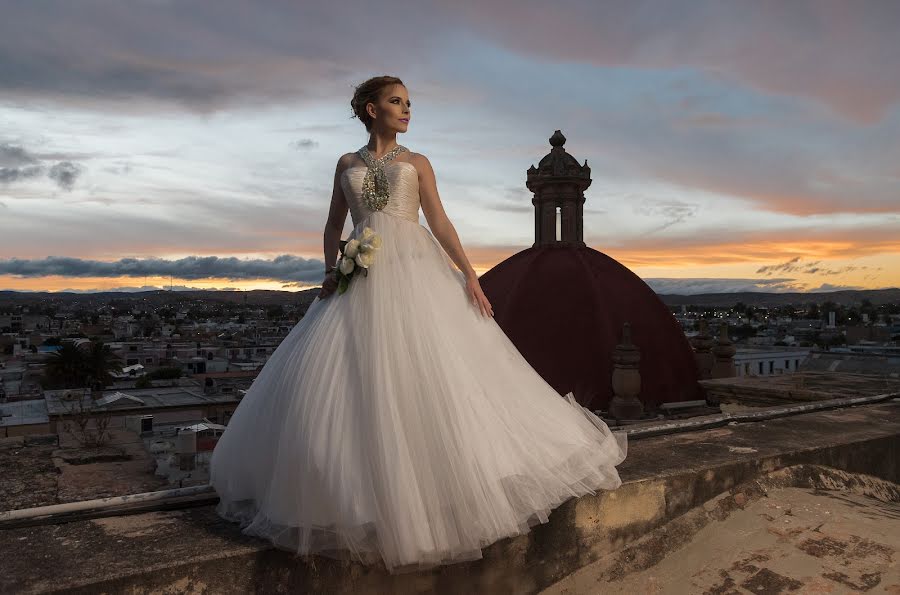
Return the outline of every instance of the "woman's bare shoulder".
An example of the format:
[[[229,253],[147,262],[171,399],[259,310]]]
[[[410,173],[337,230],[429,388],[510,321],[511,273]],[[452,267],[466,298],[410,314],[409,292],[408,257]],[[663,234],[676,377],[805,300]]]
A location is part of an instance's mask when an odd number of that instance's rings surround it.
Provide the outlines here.
[[[433,171],[430,162],[426,156],[422,153],[410,152],[408,160],[415,167],[419,174],[431,172]]]
[[[339,157],[337,164],[337,168],[338,174],[342,172],[346,169],[354,164],[354,157],[355,153],[345,153]]]

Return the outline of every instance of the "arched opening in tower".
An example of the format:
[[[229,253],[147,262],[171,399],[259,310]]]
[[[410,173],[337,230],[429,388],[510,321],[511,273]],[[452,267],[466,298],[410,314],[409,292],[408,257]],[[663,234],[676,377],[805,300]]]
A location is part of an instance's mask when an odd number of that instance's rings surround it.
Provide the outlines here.
[[[555,238],[557,242],[561,241],[561,207],[556,205],[555,212]]]

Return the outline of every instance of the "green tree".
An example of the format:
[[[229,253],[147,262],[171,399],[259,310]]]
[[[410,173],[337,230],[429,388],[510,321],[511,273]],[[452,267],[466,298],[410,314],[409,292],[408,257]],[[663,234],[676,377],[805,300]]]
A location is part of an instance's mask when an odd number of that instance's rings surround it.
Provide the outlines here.
[[[182,369],[176,366],[170,367],[161,367],[146,374],[148,379],[176,379],[182,377]]]
[[[825,302],[824,302],[821,308],[821,318],[827,322],[828,318],[830,312],[835,312],[836,325],[846,320],[846,313],[844,307],[830,300]]]
[[[114,360],[113,355],[108,345],[106,345],[101,341],[96,342],[91,342],[84,361],[85,372],[87,381],[92,390],[97,391],[101,391],[109,384],[113,381],[112,372],[121,372],[121,366]]]
[[[60,349],[50,355],[44,370],[44,376],[49,388],[71,388],[84,387],[87,383],[85,360],[85,352],[71,342],[66,342],[61,345]]]
[[[797,318],[797,312],[794,306],[789,304],[776,307],[774,311],[775,314],[780,317],[784,317]]]
[[[757,329],[749,324],[742,324],[731,329],[731,335],[737,338],[738,341],[746,339],[757,335]]]
[[[101,341],[89,343],[86,349],[69,342],[64,343],[58,351],[52,355],[45,369],[45,378],[57,388],[72,388],[79,389],[90,387],[90,401],[88,406],[77,390],[72,399],[62,401],[67,408],[68,412],[58,414],[63,430],[69,432],[85,446],[102,446],[109,437],[107,429],[112,419],[111,413],[107,410],[98,408],[97,401],[104,387],[112,381],[111,372],[121,368],[114,362],[110,348]]]
[[[817,303],[812,303],[807,310],[805,318],[812,320],[817,320],[821,319],[822,315],[821,314],[820,309]]]

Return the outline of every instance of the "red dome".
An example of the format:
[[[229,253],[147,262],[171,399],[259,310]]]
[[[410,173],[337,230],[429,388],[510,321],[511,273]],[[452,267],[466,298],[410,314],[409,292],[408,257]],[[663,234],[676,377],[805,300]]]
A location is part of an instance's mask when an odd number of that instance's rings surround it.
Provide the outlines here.
[[[649,286],[630,270],[607,255],[588,247],[548,244],[525,249],[500,263],[478,279],[493,308],[496,321],[535,370],[562,395],[572,390],[579,403],[593,409],[606,409],[612,397],[613,350],[621,341],[624,322],[630,322],[632,341],[640,350],[641,400],[648,411],[665,402],[702,399],[693,351],[680,326],[668,308]]]

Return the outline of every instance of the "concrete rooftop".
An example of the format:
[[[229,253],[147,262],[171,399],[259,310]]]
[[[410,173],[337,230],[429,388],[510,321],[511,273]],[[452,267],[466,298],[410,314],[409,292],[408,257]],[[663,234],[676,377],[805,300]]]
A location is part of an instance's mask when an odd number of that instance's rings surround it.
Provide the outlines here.
[[[567,501],[553,512],[548,523],[485,547],[483,560],[445,566],[430,572],[391,576],[379,568],[321,558],[310,564],[257,539],[242,535],[237,527],[218,518],[211,503],[195,507],[0,530],[0,551],[5,571],[0,577],[0,592],[139,593],[180,592],[250,593],[255,592],[402,593],[595,593],[640,586],[647,592],[695,592],[665,582],[679,568],[686,573],[694,559],[697,585],[715,593],[794,592],[797,583],[825,586],[837,593],[873,583],[877,574],[879,588],[898,589],[894,563],[897,541],[884,534],[897,519],[900,436],[900,402],[894,401],[633,440],[620,471],[624,484],[619,490]],[[6,441],[0,448],[3,469],[25,462],[35,471],[0,479],[5,509],[55,502],[59,477],[46,460],[55,447]],[[822,551],[819,565],[807,564],[799,575],[784,568],[779,550],[768,542],[768,526],[784,533],[787,551]],[[874,514],[877,522],[868,529],[852,517],[843,524],[814,526],[825,512],[846,514],[849,506],[861,518]],[[712,559],[702,547],[713,541],[733,548],[735,558]],[[770,505],[790,506],[792,519]],[[873,551],[871,558],[852,560],[861,551]],[[829,548],[846,550],[829,558]]]

